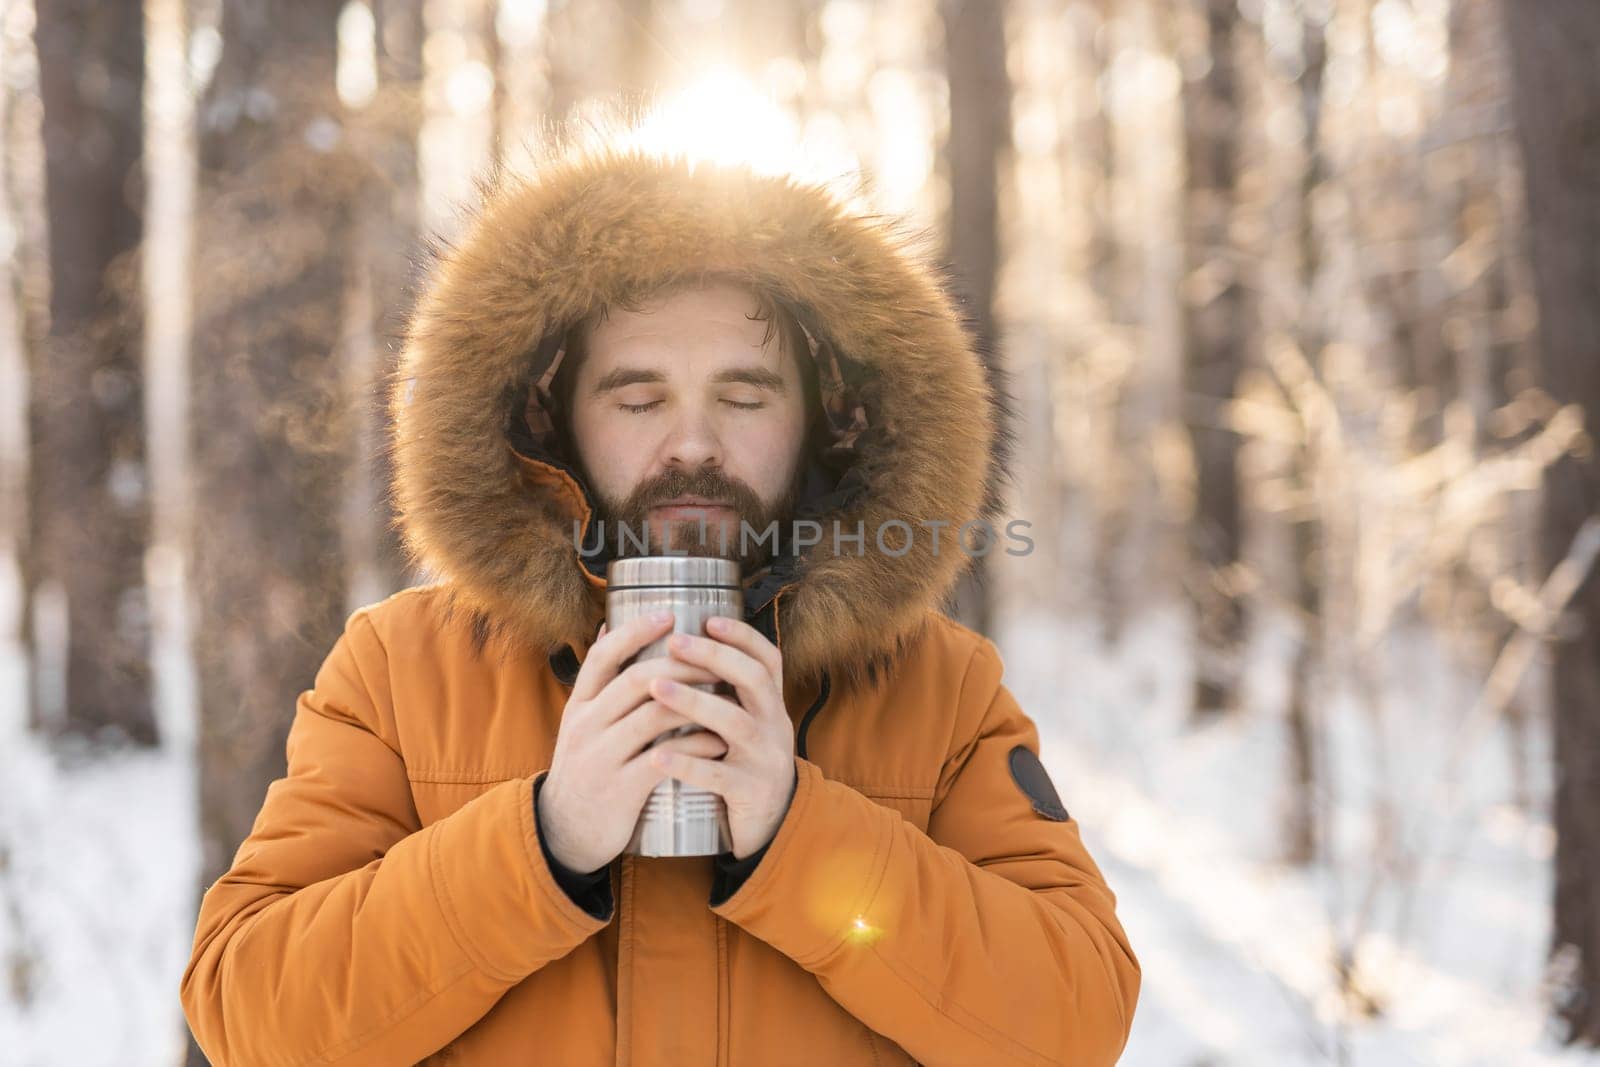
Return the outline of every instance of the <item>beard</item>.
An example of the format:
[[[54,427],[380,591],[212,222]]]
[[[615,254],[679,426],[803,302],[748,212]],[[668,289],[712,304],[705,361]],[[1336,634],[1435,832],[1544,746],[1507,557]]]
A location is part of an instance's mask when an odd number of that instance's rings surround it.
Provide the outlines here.
[[[775,539],[766,533],[770,524],[778,523],[778,549],[788,545],[789,532],[783,528],[793,515],[804,484],[804,463],[798,463],[782,493],[769,503],[743,482],[727,478],[718,470],[703,469],[695,472],[670,470],[640,483],[625,499],[616,500],[594,488],[599,520],[604,521],[604,537],[610,559],[646,554],[706,556],[736,560],[746,577],[772,560]],[[650,509],[680,496],[694,496],[726,502],[729,510],[718,517],[651,520]],[[582,471],[591,489],[595,481]]]

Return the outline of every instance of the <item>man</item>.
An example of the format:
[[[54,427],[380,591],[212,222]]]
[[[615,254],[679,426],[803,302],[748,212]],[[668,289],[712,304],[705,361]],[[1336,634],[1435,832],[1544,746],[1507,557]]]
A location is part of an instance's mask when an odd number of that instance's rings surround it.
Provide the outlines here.
[[[559,378],[557,413],[567,430],[556,438],[599,503],[604,548],[618,555],[630,547],[653,554],[721,555],[739,560],[747,573],[759,567],[782,542],[782,521],[790,517],[802,488],[808,422],[820,413],[808,402],[811,357],[777,305],[762,306],[747,289],[723,279],[685,292],[657,290],[648,313],[630,309],[572,331]],[[657,760],[674,752],[726,757],[718,768],[690,762],[673,775],[724,795],[738,877],[754,867],[788,805],[796,782],[792,729],[783,705],[781,655],[757,631],[737,624],[723,631],[745,655],[720,653],[743,669],[756,687],[742,708],[717,698],[691,705],[688,713],[721,714],[720,726],[747,710],[768,728],[748,747],[728,748],[719,732],[658,747],[642,758],[632,732],[704,721],[676,716],[671,709],[704,695],[688,686],[675,695],[657,693],[640,716],[636,692],[622,685],[605,685],[606,711],[587,716],[569,704],[548,780],[538,784],[539,828],[558,880],[576,897],[606,881],[606,864],[626,845],[648,792],[661,777]],[[590,693],[605,657],[591,655],[578,675],[573,698]],[[625,713],[633,724],[627,733],[597,728]],[[686,641],[691,664],[715,649]],[[705,668],[683,679],[713,681],[720,676]],[[641,678],[671,664],[636,667]],[[758,536],[776,523],[778,534],[771,540]],[[638,636],[623,647],[636,651]]]
[[[228,872],[206,892],[180,996],[199,1044],[217,1063],[884,1064],[1111,1064],[1126,1043],[1141,976],[1107,887],[1038,759],[1037,729],[1006,688],[996,647],[938,610],[968,559],[958,540],[963,524],[998,516],[1008,436],[997,391],[934,272],[894,224],[853,212],[821,187],[655,155],[617,141],[570,149],[491,193],[466,237],[443,254],[412,322],[394,402],[397,496],[409,546],[439,580],[356,612],[296,710],[280,778]],[[670,624],[646,619],[604,631],[605,562],[629,548],[617,520],[688,551],[741,559],[747,615],[654,661],[621,666]],[[666,776],[717,791],[727,802],[733,850],[718,857],[647,858],[621,854],[649,791]],[[771,548],[739,544],[741,525],[762,533],[770,519],[781,536]],[[666,682],[725,679],[736,700]],[[705,730],[650,742],[686,722]]]

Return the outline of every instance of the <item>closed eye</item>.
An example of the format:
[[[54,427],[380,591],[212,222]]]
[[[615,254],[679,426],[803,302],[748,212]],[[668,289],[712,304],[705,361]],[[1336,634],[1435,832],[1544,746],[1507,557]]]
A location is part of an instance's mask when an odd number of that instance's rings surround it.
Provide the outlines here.
[[[660,404],[660,400],[639,404],[618,404],[619,408],[630,413],[642,413],[651,409]],[[747,403],[724,399],[723,403],[740,410],[757,410],[766,406],[764,402],[751,402]]]

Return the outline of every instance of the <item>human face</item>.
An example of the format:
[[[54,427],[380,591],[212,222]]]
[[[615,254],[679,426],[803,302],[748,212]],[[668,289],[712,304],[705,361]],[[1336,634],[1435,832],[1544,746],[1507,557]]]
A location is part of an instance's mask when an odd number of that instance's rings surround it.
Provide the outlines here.
[[[741,561],[747,574],[770,556],[771,539],[758,546],[754,537],[741,543],[741,520],[758,534],[791,516],[801,483],[806,405],[796,354],[784,354],[780,330],[762,347],[767,324],[751,317],[759,307],[754,293],[733,283],[714,281],[703,287],[672,290],[634,311],[615,308],[591,330],[574,382],[570,426],[579,461],[612,539],[618,523],[626,523],[636,539],[648,532],[650,553],[724,556]]]

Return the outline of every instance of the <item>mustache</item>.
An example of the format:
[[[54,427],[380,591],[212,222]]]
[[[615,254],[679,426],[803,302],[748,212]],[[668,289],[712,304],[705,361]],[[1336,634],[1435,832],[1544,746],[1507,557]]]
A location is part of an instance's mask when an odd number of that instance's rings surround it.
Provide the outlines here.
[[[640,514],[654,506],[682,496],[694,496],[726,502],[742,512],[750,513],[762,510],[759,496],[747,486],[709,471],[691,473],[672,472],[637,486],[622,510],[627,513]]]

